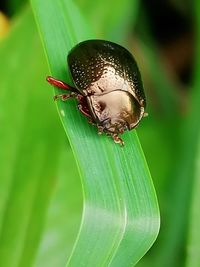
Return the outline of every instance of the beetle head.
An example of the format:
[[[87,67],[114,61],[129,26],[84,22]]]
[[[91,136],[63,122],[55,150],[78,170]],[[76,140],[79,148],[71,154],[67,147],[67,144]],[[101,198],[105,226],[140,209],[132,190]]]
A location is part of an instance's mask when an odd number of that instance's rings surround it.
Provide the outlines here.
[[[143,116],[144,112],[144,107],[139,103],[137,99],[127,92],[119,90],[115,90],[107,94],[101,95],[96,95],[90,96],[89,103],[90,103],[90,107],[98,124],[103,126],[106,132],[113,133],[121,133],[125,130],[130,130],[136,127]]]

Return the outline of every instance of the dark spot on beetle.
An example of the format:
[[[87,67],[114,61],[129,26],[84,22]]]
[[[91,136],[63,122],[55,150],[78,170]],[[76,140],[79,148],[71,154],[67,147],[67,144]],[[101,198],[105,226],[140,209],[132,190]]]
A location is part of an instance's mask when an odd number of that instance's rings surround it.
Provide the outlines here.
[[[99,101],[99,105],[101,113],[104,109],[105,109],[106,105],[104,102]]]

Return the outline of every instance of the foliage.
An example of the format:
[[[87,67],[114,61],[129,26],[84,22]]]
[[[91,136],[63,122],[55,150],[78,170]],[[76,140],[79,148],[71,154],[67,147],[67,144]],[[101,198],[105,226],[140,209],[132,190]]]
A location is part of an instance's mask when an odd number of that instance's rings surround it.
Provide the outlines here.
[[[199,129],[198,116],[199,112],[200,56],[200,3],[195,1],[195,13],[196,52],[192,85],[187,94],[187,109],[182,113],[180,109],[182,98],[178,86],[167,74],[160,57],[156,43],[149,31],[149,23],[144,12],[138,11],[139,1],[126,0],[121,1],[65,0],[53,1],[31,0],[50,69],[48,69],[34,20],[29,7],[21,11],[21,7],[26,0],[8,0],[9,14],[15,13],[19,16],[11,19],[11,28],[6,37],[0,41],[1,70],[0,75],[0,146],[0,266],[11,267],[43,267],[80,266],[80,262],[85,266],[131,266],[150,267],[196,267],[199,263],[199,234],[198,227],[200,219],[199,208]],[[45,76],[50,74],[71,83],[66,64],[66,54],[78,42],[89,38],[109,39],[122,44],[131,50],[139,63],[146,88],[149,117],[143,120],[136,131],[128,132],[124,135],[125,147],[121,148],[105,136],[98,136],[95,127],[88,124],[86,119],[78,112],[75,101],[70,100],[57,106],[66,135],[58,118],[52,98],[51,89],[45,82]],[[158,206],[150,175],[141,147],[140,141],[155,184],[161,213],[161,231],[157,240],[150,252],[139,261],[153,243],[158,233],[159,221]],[[141,30],[136,40],[132,41],[128,36],[139,20]],[[180,10],[187,10],[181,1],[173,1]],[[137,43],[138,49],[132,49],[132,43]]]

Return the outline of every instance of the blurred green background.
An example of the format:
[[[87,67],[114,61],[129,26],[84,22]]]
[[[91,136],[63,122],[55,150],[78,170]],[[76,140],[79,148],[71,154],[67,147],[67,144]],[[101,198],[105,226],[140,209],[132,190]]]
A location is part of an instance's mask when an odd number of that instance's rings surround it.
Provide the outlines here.
[[[126,44],[137,60],[143,78],[147,99],[147,110],[149,117],[143,120],[137,130],[157,192],[161,215],[161,228],[159,236],[152,248],[137,265],[141,267],[200,267],[200,235],[198,227],[200,220],[200,148],[199,144],[200,130],[199,116],[200,112],[200,5],[198,1],[168,0],[164,1],[152,0],[124,1],[123,6],[119,3],[120,13],[117,7],[119,1],[111,1],[116,8],[109,10],[104,7],[104,1],[74,0],[83,14],[87,14],[87,18],[98,38],[110,39],[122,44]],[[0,267],[17,266],[64,266],[68,257],[78,231],[81,218],[82,202],[82,191],[77,168],[68,142],[58,117],[52,97],[52,91],[45,81],[45,77],[49,72],[34,18],[28,0],[8,0],[0,2],[0,150]],[[123,32],[118,37],[118,31]]]

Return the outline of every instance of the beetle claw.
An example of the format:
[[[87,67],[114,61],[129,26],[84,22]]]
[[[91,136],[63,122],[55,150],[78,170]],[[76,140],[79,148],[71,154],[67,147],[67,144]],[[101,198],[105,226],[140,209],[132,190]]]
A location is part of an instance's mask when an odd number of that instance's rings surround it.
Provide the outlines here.
[[[98,129],[98,135],[102,135],[103,131],[104,131],[104,127],[98,125],[97,127]]]
[[[71,94],[61,94],[55,95],[53,99],[54,99],[54,101],[58,100],[59,98],[63,101],[65,101],[69,99],[70,98],[74,97],[76,95],[73,93],[69,93]]]
[[[118,143],[122,146],[124,146],[124,142],[118,135],[114,134],[113,136],[112,134],[112,137],[115,143]]]
[[[91,118],[89,120],[88,118],[88,123],[92,125],[96,125]]]

